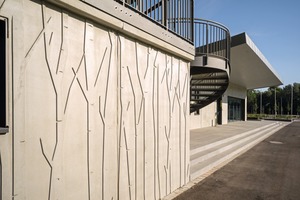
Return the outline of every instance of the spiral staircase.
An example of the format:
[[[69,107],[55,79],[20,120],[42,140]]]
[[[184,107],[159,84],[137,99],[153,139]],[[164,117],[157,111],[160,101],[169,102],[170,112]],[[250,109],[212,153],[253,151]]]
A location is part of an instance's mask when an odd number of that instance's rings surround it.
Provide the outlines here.
[[[193,113],[215,101],[221,97],[228,87],[230,74],[230,34],[228,29],[224,26],[215,22],[199,19],[194,19],[194,32],[195,56],[195,60],[191,62],[191,68],[190,72],[191,76],[190,87],[190,113]]]

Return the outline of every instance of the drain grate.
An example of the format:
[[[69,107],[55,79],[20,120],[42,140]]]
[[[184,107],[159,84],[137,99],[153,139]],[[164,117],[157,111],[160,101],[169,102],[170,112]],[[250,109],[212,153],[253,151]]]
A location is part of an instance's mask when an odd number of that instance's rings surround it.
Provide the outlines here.
[[[283,144],[283,142],[277,141],[269,141],[269,143],[274,144]]]

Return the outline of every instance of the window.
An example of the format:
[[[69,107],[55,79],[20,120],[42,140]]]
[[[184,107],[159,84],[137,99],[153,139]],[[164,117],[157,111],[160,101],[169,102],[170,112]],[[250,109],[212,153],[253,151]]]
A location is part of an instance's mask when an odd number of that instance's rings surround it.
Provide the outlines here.
[[[228,121],[244,121],[245,119],[245,101],[246,100],[233,97],[228,97]]]
[[[7,118],[6,120],[7,112],[7,104],[6,100],[7,96],[6,87],[6,21],[5,21],[0,18],[0,134],[2,133],[6,133],[7,131]]]

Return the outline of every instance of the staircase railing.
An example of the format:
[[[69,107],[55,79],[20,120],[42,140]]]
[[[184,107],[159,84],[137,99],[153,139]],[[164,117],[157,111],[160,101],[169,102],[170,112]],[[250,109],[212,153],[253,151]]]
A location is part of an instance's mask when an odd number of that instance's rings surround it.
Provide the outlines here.
[[[222,96],[222,95],[226,90],[228,86],[229,82],[230,64],[230,55],[231,39],[229,30],[221,24],[212,21],[200,19],[194,19],[194,34],[195,56],[203,60],[199,63],[198,61],[191,63],[190,100],[190,113],[197,111],[213,102]],[[224,61],[219,63],[217,62],[211,62],[207,60],[212,57],[215,59],[220,59]]]
[[[231,38],[229,30],[223,25],[219,23],[208,20],[200,19],[195,18],[197,19],[194,19],[194,43],[196,50],[195,49],[196,56],[198,55],[211,56],[220,58],[226,60],[229,64],[230,58],[230,54]]]
[[[192,43],[194,38],[193,33],[194,33],[193,28],[194,4],[194,0],[113,0],[131,9],[133,9],[154,22],[172,32],[191,43]],[[190,19],[188,20],[181,20],[183,19]]]

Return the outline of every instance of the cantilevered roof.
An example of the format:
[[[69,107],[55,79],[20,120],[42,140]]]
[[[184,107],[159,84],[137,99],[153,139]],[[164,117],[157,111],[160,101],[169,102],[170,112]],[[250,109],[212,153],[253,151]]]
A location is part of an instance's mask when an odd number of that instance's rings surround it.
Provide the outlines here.
[[[231,46],[231,67],[230,82],[244,87],[247,89],[254,89],[281,85],[283,84],[281,80],[276,72],[271,65],[260,51],[246,33],[242,33],[232,37]]]

